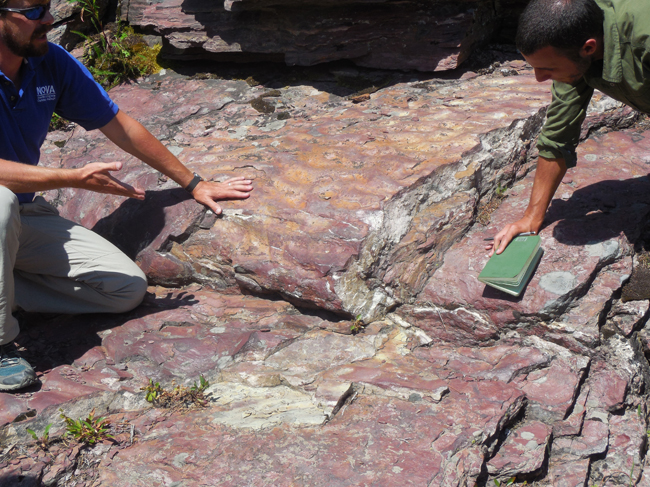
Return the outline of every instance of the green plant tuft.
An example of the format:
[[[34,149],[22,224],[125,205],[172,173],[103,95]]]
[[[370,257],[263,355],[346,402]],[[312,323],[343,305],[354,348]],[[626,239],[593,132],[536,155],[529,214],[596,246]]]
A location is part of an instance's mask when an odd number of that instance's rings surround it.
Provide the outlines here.
[[[146,400],[152,403],[156,400],[163,391],[163,390],[158,382],[154,383],[150,378],[149,383],[146,387],[142,388],[146,393]]]
[[[136,34],[131,27],[118,22],[105,28],[101,19],[100,10],[97,0],[67,0],[81,7],[81,18],[87,17],[97,33],[89,36],[78,31],[72,31],[85,40],[83,61],[97,82],[107,90],[122,82],[155,73],[162,68],[157,62],[157,58],[162,46],[149,47],[142,35]]]
[[[192,387],[174,386],[170,392],[161,387],[159,383],[154,383],[152,379],[149,380],[149,385],[140,389],[146,392],[146,400],[157,407],[174,409],[175,408],[188,408],[196,406],[203,407],[207,406],[207,399],[204,393],[209,386],[209,382],[202,374],[199,379],[199,385],[195,381]]]
[[[190,390],[193,391],[203,392],[210,386],[209,381],[205,379],[203,375],[201,375],[200,378],[200,382],[198,386],[197,385],[195,381],[194,383]]]
[[[27,433],[29,433],[36,442],[39,447],[45,450],[48,448],[49,442],[49,431],[53,423],[49,423],[45,428],[42,436],[39,438],[35,431],[29,428],[26,428]]]
[[[366,325],[361,318],[361,315],[357,315],[356,319],[352,322],[350,329],[351,333],[355,335],[364,329]]]
[[[104,417],[96,418],[94,408],[85,419],[74,420],[65,415],[62,410],[60,416],[65,422],[67,431],[64,436],[71,436],[81,443],[89,445],[93,445],[100,441],[114,438],[108,433],[109,429],[110,421]]]
[[[51,131],[58,130],[69,131],[74,125],[69,121],[61,117],[57,113],[53,113],[48,130]]]

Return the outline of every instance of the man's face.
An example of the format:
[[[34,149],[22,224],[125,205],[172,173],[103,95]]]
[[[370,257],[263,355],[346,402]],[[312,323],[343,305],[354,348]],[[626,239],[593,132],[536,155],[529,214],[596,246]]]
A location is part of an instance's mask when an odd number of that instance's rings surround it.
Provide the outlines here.
[[[41,20],[29,20],[23,14],[16,12],[2,12],[0,16],[0,40],[14,55],[22,57],[42,56],[47,53],[48,49],[47,38],[47,32],[52,29],[53,18],[49,10]],[[27,8],[47,4],[48,0],[10,0],[6,6],[10,8]]]
[[[526,60],[534,69],[536,80],[539,82],[550,80],[571,84],[575,84],[582,78],[589,68],[592,61],[592,57],[584,57],[578,62],[570,59],[552,47],[548,46],[524,57]]]

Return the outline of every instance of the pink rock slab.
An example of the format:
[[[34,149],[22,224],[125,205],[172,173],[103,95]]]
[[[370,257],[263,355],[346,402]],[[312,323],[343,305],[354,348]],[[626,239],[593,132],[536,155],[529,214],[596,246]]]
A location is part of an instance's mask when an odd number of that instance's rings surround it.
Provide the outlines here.
[[[641,476],[642,468],[642,456],[644,451],[647,432],[644,421],[635,409],[631,408],[622,415],[612,415],[609,424],[609,444],[604,461],[596,463],[592,468],[592,476],[603,480],[604,485],[618,485],[629,483],[635,485]]]
[[[614,132],[589,140],[581,145],[578,167],[572,170],[558,190],[545,220],[545,226],[540,233],[544,255],[531,281],[521,296],[516,298],[488,287],[476,279],[488,258],[483,237],[494,234],[507,223],[521,215],[527,204],[534,172],[509,191],[509,196],[493,214],[490,225],[485,228],[477,227],[447,252],[443,264],[434,274],[418,299],[418,305],[405,312],[422,327],[452,340],[463,339],[483,340],[494,337],[497,329],[504,324],[519,321],[527,317],[558,318],[568,306],[589,291],[587,286],[605,265],[615,263],[631,252],[630,239],[647,212],[649,201],[646,155],[650,149],[650,137],[632,132]],[[426,312],[427,306],[434,303],[450,311],[462,306],[476,310],[475,328],[467,326],[458,332],[445,328],[438,313]],[[626,266],[617,268],[618,279],[607,285],[612,292],[600,291],[601,308],[631,270],[631,260]]]
[[[554,441],[553,446],[553,453],[556,458],[572,461],[580,459],[585,459],[593,455],[604,453],[607,449],[609,442],[609,430],[608,425],[600,421],[594,420],[586,420],[583,424],[582,433],[580,437],[573,438],[565,437],[560,438]]]
[[[551,485],[555,487],[584,487],[589,477],[589,459],[585,459],[563,463],[551,461],[549,465],[549,470],[548,479]]]
[[[466,453],[471,450],[476,430],[471,418],[463,419],[463,410],[456,403],[443,408],[372,396],[361,396],[341,411],[331,422],[320,428],[292,428],[285,425],[262,431],[234,431],[212,423],[209,410],[169,417],[157,426],[157,433],[149,435],[145,432],[138,443],[119,452],[112,460],[110,468],[100,468],[100,485],[139,486],[151,481],[151,476],[168,481],[200,481],[207,485],[235,486],[271,482],[277,486],[302,485],[404,485],[405,481],[414,485],[453,485],[445,482],[453,477],[453,470],[460,465],[469,466]],[[477,477],[479,468],[472,474]]]
[[[282,348],[311,329],[323,334],[351,337],[328,332],[330,328],[336,330],[341,325],[316,317],[299,314],[295,308],[287,303],[237,295],[222,295],[212,292],[149,288],[152,292],[141,307],[126,315],[85,315],[76,317],[62,316],[49,321],[34,316],[35,323],[28,323],[29,335],[20,335],[16,340],[27,349],[26,354],[41,375],[41,385],[14,394],[0,393],[0,421],[5,424],[31,409],[39,413],[49,407],[60,405],[102,391],[126,391],[137,393],[151,380],[160,381],[168,387],[172,380],[183,385],[192,385],[202,375],[212,380],[241,353],[241,360],[255,359],[255,353],[266,355]]]
[[[384,88],[359,105],[304,85],[283,89],[279,98],[268,98],[294,114],[286,120],[257,112],[249,102],[268,91],[263,87],[252,88],[242,81],[209,82],[166,77],[159,83],[142,83],[119,87],[110,92],[122,110],[135,116],[176,152],[181,161],[205,177],[219,180],[242,174],[254,179],[255,190],[248,200],[222,203],[226,213],[213,224],[201,225],[202,210],[175,185],[122,153],[98,136],[78,129],[64,148],[48,145],[42,163],[58,167],[74,167],[88,160],[125,160],[124,181],[150,189],[144,202],[129,201],[111,196],[65,190],[51,196],[61,202],[61,213],[101,232],[134,257],[154,283],[181,285],[189,281],[207,282],[219,289],[280,293],[287,299],[339,312],[345,311],[344,297],[337,290],[337,279],[358,256],[365,239],[381,219],[382,209],[393,197],[459,161],[465,152],[480,145],[480,135],[509,127],[513,119],[533,118],[548,101],[548,87],[537,83],[529,73],[507,78],[479,78],[440,85],[424,83],[399,84]],[[470,198],[468,211],[455,217],[443,234],[468,224],[473,213]],[[426,240],[437,219],[414,225]],[[457,174],[458,185],[474,180],[474,169]],[[207,129],[184,133],[184,124],[191,120]],[[437,236],[430,245],[448,246],[451,236]],[[407,258],[422,259],[421,252]],[[408,243],[417,236],[407,235]]]
[[[597,408],[609,411],[615,411],[622,408],[629,389],[628,374],[614,365],[601,361],[596,361],[591,369],[589,382],[590,392],[586,405],[591,408]]]
[[[544,420],[552,419],[556,421],[564,419],[575,402],[580,383],[586,372],[589,360],[584,357],[577,357],[563,358],[557,357],[548,368],[534,371],[527,375],[525,380],[521,385],[521,390],[528,396],[530,403],[529,410],[530,416]]]
[[[509,477],[519,474],[523,475],[535,472],[541,468],[546,457],[547,448],[552,430],[549,425],[539,422],[531,422],[511,432],[498,452],[487,464],[488,471],[491,475],[501,477]]]

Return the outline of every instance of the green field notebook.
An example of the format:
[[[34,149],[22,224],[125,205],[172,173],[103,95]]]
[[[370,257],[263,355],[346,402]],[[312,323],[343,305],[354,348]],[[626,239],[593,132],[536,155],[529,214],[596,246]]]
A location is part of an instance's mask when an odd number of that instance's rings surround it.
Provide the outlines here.
[[[530,278],[535,267],[542,256],[543,252],[540,246],[541,241],[538,235],[532,236],[522,236],[514,238],[502,254],[493,254],[479,275],[478,280],[495,288],[518,297]]]

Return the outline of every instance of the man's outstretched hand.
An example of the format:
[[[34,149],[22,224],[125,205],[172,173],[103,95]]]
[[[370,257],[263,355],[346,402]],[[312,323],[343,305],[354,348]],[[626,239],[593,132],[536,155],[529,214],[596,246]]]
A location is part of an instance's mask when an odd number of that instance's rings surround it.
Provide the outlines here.
[[[103,163],[97,162],[95,163],[90,163],[80,168],[73,170],[78,172],[78,178],[77,183],[73,186],[80,188],[100,193],[104,193],[130,197],[141,200],[145,199],[145,190],[135,187],[120,181],[111,175],[111,172],[122,170],[122,162]]]
[[[528,233],[537,234],[540,227],[533,224],[530,218],[524,217],[516,222],[506,225],[494,238],[493,242],[486,245],[485,250],[491,250],[489,256],[491,257],[494,253],[501,254],[514,237],[522,233]]]
[[[249,197],[250,193],[253,189],[252,180],[241,177],[233,177],[223,182],[201,181],[196,187],[192,193],[196,201],[208,207],[216,214],[221,214],[222,208],[215,202],[222,200],[245,199]]]
[[[501,254],[513,238],[520,233],[538,234],[542,226],[545,214],[551,200],[567,170],[564,159],[548,159],[540,156],[538,159],[534,182],[529,203],[523,217],[519,220],[506,226],[495,236],[492,244],[486,245],[485,250],[491,250],[490,257],[495,253]]]

